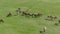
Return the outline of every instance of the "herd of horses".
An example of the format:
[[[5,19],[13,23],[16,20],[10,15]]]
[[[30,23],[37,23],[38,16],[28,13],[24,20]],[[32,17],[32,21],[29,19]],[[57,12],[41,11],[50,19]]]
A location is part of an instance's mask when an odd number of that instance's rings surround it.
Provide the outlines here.
[[[30,17],[35,18],[43,16],[43,14],[39,13],[30,13],[27,11],[21,11],[21,8],[18,8],[16,11],[17,15],[26,16],[32,16]],[[57,19],[57,16],[47,16],[47,19],[44,20],[54,20]],[[11,12],[10,12],[5,16],[8,17],[13,16]],[[0,22],[4,22],[4,20],[2,19],[0,19]],[[57,21],[60,23],[60,20]],[[50,19],[48,19],[48,18],[49,18]]]
[[[43,14],[39,13],[30,13],[26,11],[21,11],[20,9],[22,8],[18,8],[18,10],[16,10],[17,16],[21,15],[22,16],[32,16],[30,17],[35,18],[43,16]],[[47,19],[44,20],[53,20],[57,19],[57,16],[47,16]],[[10,17],[13,16],[11,12],[9,12],[6,16],[6,17]],[[4,20],[2,19],[0,19],[0,23],[4,23]],[[46,28],[45,26],[44,31],[45,33]],[[58,20],[58,23],[60,23],[60,20]],[[41,32],[41,31],[40,30],[40,32]]]
[[[20,8],[18,8],[17,13],[17,15],[21,14],[23,17],[24,15],[27,16],[38,17],[43,15],[39,13],[34,14],[36,13],[33,13],[33,14],[26,11],[20,11]]]

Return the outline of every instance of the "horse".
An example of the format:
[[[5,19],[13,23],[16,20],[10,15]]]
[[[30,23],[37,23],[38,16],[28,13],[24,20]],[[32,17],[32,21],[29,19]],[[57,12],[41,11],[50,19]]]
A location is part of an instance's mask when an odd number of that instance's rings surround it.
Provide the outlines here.
[[[32,14],[32,16],[37,17],[42,16],[42,14],[38,13],[36,14]]]
[[[46,16],[49,18],[52,20],[54,20],[58,18],[55,16]]]
[[[4,20],[2,19],[0,19],[0,22],[3,23],[4,23]]]
[[[46,32],[46,28],[47,30],[46,26],[44,27],[43,28],[43,32]]]
[[[11,12],[10,11],[6,17],[8,17],[12,16]]]
[[[57,21],[60,23],[60,20]]]

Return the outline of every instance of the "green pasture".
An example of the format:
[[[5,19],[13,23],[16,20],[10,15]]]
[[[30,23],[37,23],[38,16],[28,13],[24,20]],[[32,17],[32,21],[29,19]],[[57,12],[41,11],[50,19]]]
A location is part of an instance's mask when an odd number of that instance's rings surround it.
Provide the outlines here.
[[[0,20],[1,18],[4,19],[4,23],[0,24],[0,34],[41,34],[40,31],[44,30],[42,29],[45,25],[47,28],[46,33],[43,34],[60,34],[60,25],[57,26],[53,24],[58,23],[58,21],[60,18],[60,0],[0,0]],[[41,17],[35,18],[22,16],[16,16],[6,17],[6,15],[10,12],[12,12],[13,15],[16,15],[16,9],[20,7],[22,10],[28,9],[26,8],[31,9],[27,12],[34,13],[41,13],[44,15]],[[46,19],[48,15],[57,16],[58,18],[57,19],[53,21],[48,21],[44,19]]]

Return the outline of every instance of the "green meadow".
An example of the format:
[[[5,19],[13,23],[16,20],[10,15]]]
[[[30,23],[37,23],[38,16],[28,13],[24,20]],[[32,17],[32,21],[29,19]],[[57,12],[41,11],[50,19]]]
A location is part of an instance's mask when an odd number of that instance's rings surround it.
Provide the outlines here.
[[[1,18],[4,19],[4,23],[1,23],[0,26],[0,34],[41,34],[40,31],[44,30],[42,29],[45,25],[47,28],[47,29],[45,33],[43,34],[60,34],[60,25],[57,26],[53,24],[58,23],[58,21],[60,18],[60,0],[0,0],[0,20]],[[27,12],[34,13],[41,13],[44,15],[41,17],[35,18],[22,16],[16,16],[6,17],[6,15],[10,12],[12,12],[13,15],[16,15],[16,9],[20,7],[24,12],[24,10],[29,9],[31,9]],[[53,21],[44,20],[48,17],[46,16],[49,16],[50,15],[59,17],[55,20]]]

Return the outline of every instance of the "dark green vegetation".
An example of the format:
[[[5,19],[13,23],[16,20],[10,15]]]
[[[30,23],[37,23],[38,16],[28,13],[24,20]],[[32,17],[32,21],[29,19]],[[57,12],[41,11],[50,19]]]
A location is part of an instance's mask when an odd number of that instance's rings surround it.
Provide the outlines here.
[[[0,18],[4,19],[5,22],[1,24],[0,25],[0,34],[42,34],[40,32],[45,25],[47,28],[46,34],[60,34],[60,25],[58,26],[53,25],[56,23],[58,23],[58,21],[60,18],[60,0],[0,0]],[[31,10],[28,12],[33,13],[38,13],[38,12],[43,14],[43,16],[39,18],[32,18],[30,17],[28,18],[24,16],[16,16],[8,17],[7,19],[6,15],[10,12],[12,12],[13,16],[14,15],[17,13],[15,12],[18,7],[21,7],[23,11],[24,10],[28,8]],[[59,18],[53,21],[48,21],[44,19],[49,15],[56,16]],[[22,8],[26,7],[25,8],[25,9]]]

